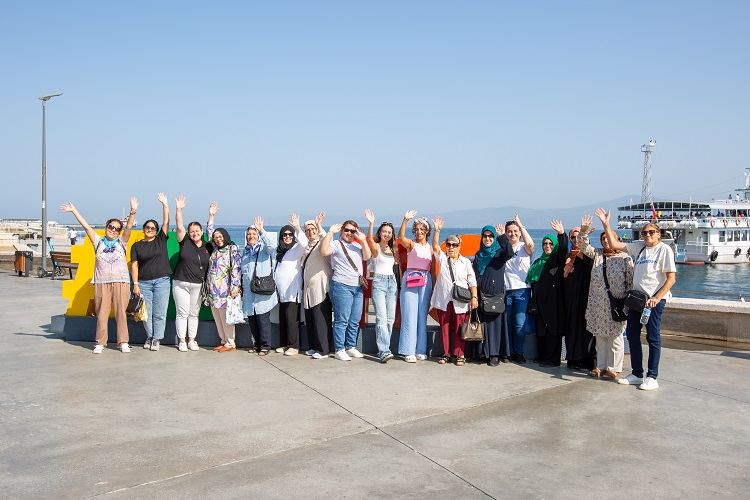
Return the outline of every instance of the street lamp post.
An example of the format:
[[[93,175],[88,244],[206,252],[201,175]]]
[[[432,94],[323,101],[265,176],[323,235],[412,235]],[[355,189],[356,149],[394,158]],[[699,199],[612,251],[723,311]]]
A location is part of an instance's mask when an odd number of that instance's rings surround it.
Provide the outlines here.
[[[46,276],[47,268],[46,262],[47,252],[47,217],[46,194],[46,102],[53,97],[62,95],[62,93],[57,93],[38,97],[42,101],[43,109],[43,120],[42,143],[42,247],[41,251],[42,257],[42,263],[39,275],[42,277]]]

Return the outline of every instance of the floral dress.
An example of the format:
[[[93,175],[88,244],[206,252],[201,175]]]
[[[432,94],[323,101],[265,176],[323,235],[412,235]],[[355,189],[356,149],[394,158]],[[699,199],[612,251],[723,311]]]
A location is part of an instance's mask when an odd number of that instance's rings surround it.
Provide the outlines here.
[[[595,336],[602,337],[615,337],[621,335],[624,327],[623,323],[614,321],[611,316],[610,304],[603,276],[603,250],[592,247],[589,243],[588,234],[581,231],[578,236],[580,251],[594,261],[591,274],[588,302],[585,317],[588,331]],[[632,287],[633,275],[633,267],[632,260],[627,253],[619,253],[607,258],[607,277],[612,295],[616,298],[624,298],[628,290]]]
[[[207,296],[204,300],[205,305],[214,308],[227,308],[227,298],[232,291],[240,292],[241,276],[240,270],[241,266],[241,255],[237,245],[228,245],[221,249],[216,248],[210,256],[207,275],[208,288],[209,288]]]

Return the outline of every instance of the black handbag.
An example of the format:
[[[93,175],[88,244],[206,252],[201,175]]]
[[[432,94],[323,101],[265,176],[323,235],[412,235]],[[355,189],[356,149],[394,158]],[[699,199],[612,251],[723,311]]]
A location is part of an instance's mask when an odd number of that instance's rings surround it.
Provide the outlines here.
[[[628,291],[626,296],[624,300],[624,305],[629,309],[638,312],[642,312],[648,299],[650,298],[648,294],[636,289],[632,289]]]
[[[501,314],[505,311],[506,305],[504,292],[499,294],[491,294],[493,295],[485,294],[481,294],[481,305],[482,309],[485,313],[494,314]]]
[[[253,276],[250,282],[250,289],[252,293],[259,295],[273,295],[276,291],[276,287],[273,275],[273,271],[267,276],[256,276],[257,262],[260,251],[259,249],[255,259],[255,266],[253,272]]]
[[[625,305],[625,298],[615,298],[611,293],[606,270],[606,254],[603,257],[603,275],[604,281],[610,304],[610,310],[612,319],[617,322],[623,322],[627,320],[627,314],[624,309]]]
[[[143,297],[141,295],[137,295],[131,294],[128,304],[126,308],[126,313],[131,315],[135,314],[135,312],[139,310],[143,301]]]
[[[527,314],[536,316],[537,314],[538,316],[538,306],[536,296],[533,290],[532,290],[530,299],[529,300],[527,304]]]
[[[471,301],[472,297],[470,289],[456,284],[454,275],[452,267],[452,263],[450,257],[446,257],[447,259],[450,273],[453,284],[452,294],[452,298],[458,302],[467,303]]]

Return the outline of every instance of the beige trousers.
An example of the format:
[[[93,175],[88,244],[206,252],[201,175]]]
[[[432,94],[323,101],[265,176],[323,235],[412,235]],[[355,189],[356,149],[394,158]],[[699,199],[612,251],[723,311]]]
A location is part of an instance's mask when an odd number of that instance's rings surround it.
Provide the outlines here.
[[[127,305],[130,297],[130,283],[117,282],[115,283],[108,283],[94,284],[94,300],[97,319],[96,336],[96,344],[104,345],[106,346],[108,338],[108,322],[111,308],[113,309],[117,327],[117,343],[118,347],[123,344],[129,342],[129,335],[127,323],[126,312]]]
[[[221,344],[230,347],[235,347],[235,325],[226,323],[226,308],[215,308],[211,307],[217,331],[221,339]]]
[[[601,371],[607,370],[611,372],[621,373],[622,371],[624,356],[624,342],[622,334],[614,337],[608,337],[596,336],[597,368]]]

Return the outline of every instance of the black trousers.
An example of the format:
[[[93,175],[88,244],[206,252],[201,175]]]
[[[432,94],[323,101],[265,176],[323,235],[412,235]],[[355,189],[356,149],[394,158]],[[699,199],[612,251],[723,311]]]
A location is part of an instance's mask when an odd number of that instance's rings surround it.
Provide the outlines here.
[[[551,364],[558,366],[560,365],[561,357],[563,336],[557,334],[546,327],[542,321],[537,321],[537,344],[538,360],[540,363]]]
[[[299,328],[300,324],[299,319],[299,310],[300,304],[296,302],[280,302],[279,307],[280,335],[280,346],[299,349]]]
[[[256,352],[270,350],[271,329],[270,312],[260,314],[248,315],[248,321],[254,341],[254,349]]]
[[[309,348],[317,351],[324,355],[330,354],[330,346],[332,343],[332,304],[328,293],[322,303],[305,310],[305,319]]]

